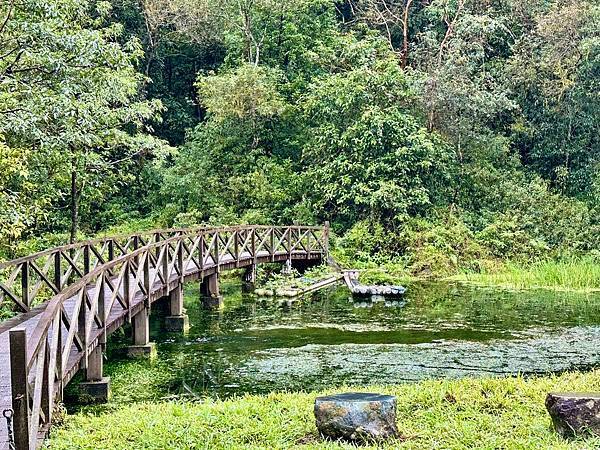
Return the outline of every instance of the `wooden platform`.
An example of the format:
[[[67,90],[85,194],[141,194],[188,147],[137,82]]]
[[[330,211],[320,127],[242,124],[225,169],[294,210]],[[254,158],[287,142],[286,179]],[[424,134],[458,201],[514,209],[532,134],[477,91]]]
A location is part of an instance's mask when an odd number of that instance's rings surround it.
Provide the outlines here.
[[[406,288],[402,286],[374,285],[364,285],[360,283],[358,279],[359,275],[359,272],[354,270],[344,271],[344,280],[348,288],[353,295],[364,297],[397,297],[401,296],[406,292]]]

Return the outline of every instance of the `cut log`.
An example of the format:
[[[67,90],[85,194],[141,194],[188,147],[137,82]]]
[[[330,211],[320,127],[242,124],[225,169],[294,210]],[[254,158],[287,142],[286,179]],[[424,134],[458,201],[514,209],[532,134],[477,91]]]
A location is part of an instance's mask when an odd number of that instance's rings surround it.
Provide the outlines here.
[[[335,440],[343,440],[356,443],[365,443],[384,440],[399,437],[396,422],[396,400],[394,396],[370,393],[345,393],[322,397],[317,397],[314,409],[317,429],[324,438]]]
[[[564,438],[571,438],[583,434],[591,434],[600,435],[600,394],[596,393],[548,393],[545,404],[552,419],[556,431]]]

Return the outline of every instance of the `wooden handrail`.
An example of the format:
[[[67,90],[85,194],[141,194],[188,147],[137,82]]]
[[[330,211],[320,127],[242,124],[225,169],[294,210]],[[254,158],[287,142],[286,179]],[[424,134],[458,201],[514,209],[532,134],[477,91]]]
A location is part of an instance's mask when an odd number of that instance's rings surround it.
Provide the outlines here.
[[[17,312],[26,312],[36,305],[62,290],[63,285],[72,284],[96,267],[114,259],[117,252],[119,257],[133,252],[141,246],[149,245],[151,238],[157,243],[179,235],[214,229],[214,227],[198,227],[189,229],[180,228],[153,230],[132,234],[124,234],[113,236],[108,236],[53,248],[9,261],[0,262],[0,307],[8,300]],[[255,234],[257,230],[267,231],[282,227],[273,227],[266,225],[222,227],[218,230],[237,232],[252,229]],[[302,226],[308,232],[322,229],[317,226]],[[288,233],[294,227],[285,227]],[[280,242],[286,238],[282,232]],[[6,274],[3,280],[1,276],[2,272]],[[271,236],[271,244],[273,247],[273,236]]]
[[[70,284],[82,277],[93,268],[114,259],[115,253],[122,255],[136,249],[139,243],[156,232],[156,229],[131,235],[125,235],[109,236],[62,246],[42,251],[31,255],[0,263],[0,274],[4,273],[5,277],[0,279],[0,307],[7,298],[18,312],[27,312],[34,306],[49,297],[51,293],[59,292],[64,284]],[[192,231],[192,229],[168,229],[160,231],[162,236],[173,236]],[[193,229],[200,230],[206,227]]]
[[[55,247],[11,260],[5,261],[0,261],[0,270],[28,261],[52,254],[58,251],[67,251],[80,248],[89,245],[94,245],[100,243],[104,243],[110,240],[116,240],[136,236],[149,235],[153,235],[157,233],[165,233],[188,232],[195,229],[203,229],[208,227],[200,227],[196,228],[191,228],[155,229],[146,231],[142,231],[134,234],[128,233],[100,237],[89,240],[79,241],[72,244],[66,244],[62,246]]]

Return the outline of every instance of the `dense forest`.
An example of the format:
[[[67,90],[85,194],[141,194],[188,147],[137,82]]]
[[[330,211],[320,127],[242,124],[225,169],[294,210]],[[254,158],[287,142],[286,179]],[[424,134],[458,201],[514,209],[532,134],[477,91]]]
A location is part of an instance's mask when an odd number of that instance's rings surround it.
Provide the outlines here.
[[[600,7],[596,0],[278,0],[3,0],[0,4],[0,256],[5,258],[104,232],[140,228],[239,223],[332,223],[340,248],[362,260],[399,261],[413,274],[450,273],[458,269],[478,270],[504,260],[529,261],[600,254]]]

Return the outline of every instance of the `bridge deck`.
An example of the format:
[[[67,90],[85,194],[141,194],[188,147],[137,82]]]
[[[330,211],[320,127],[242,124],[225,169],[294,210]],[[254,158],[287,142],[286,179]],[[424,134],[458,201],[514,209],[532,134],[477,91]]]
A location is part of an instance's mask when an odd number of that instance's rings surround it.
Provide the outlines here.
[[[12,406],[10,361],[9,352],[9,330],[16,328],[24,328],[29,339],[38,325],[41,314],[44,310],[44,304],[26,313],[22,314],[4,322],[0,323],[0,413]],[[129,312],[118,302],[114,302],[107,319],[107,333],[113,332],[127,322]],[[73,347],[65,371],[65,385],[77,373],[83,354]],[[254,259],[250,253],[241,253],[238,261],[230,256],[219,261],[219,266],[226,269],[251,264]],[[145,296],[138,287],[133,276],[130,276],[130,284],[134,289],[131,296],[131,311],[137,311],[142,309]],[[281,260],[287,259],[290,255],[284,252],[278,252],[272,255],[267,251],[257,252],[257,262],[266,262],[274,259]],[[0,416],[0,450],[8,450],[8,439],[6,422],[4,418]],[[166,293],[165,288],[159,278],[151,288],[151,301],[156,300]],[[185,279],[190,280],[199,277],[198,267],[191,262],[186,268]],[[66,310],[70,317],[76,302],[75,296],[68,299],[63,303]],[[88,353],[96,347],[100,331],[98,330],[89,339]],[[292,258],[310,258],[318,255],[308,255],[304,252],[293,252]],[[205,273],[216,270],[214,262],[202,268]],[[179,277],[172,276],[168,283],[179,283]],[[87,288],[90,294],[94,293],[94,286]],[[110,296],[110,292],[105,292],[105,298],[108,302]],[[66,339],[66,330],[63,324],[63,339]]]

